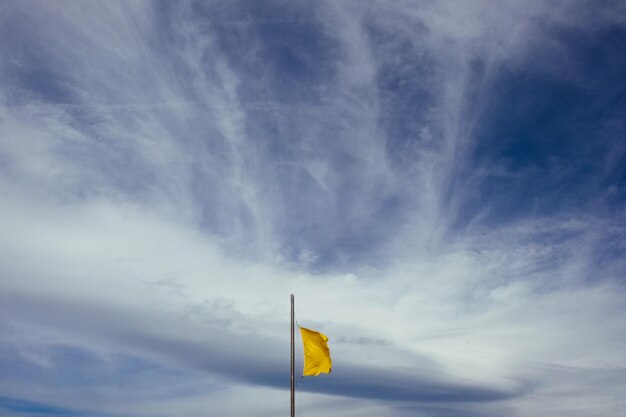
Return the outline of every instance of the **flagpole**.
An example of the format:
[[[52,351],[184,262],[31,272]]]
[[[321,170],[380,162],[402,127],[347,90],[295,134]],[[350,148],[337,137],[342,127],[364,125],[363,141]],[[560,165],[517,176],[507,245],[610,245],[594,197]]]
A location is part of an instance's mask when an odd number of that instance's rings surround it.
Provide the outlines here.
[[[295,417],[295,355],[294,332],[294,296],[295,295],[291,294],[291,336],[290,369],[290,376],[291,398],[291,412],[290,416]]]

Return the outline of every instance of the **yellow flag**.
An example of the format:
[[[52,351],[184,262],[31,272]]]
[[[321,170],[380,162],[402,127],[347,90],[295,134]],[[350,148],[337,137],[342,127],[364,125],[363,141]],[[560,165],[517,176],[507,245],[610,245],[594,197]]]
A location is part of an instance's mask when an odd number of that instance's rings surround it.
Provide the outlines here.
[[[299,327],[302,338],[304,354],[304,363],[303,376],[316,376],[322,373],[330,373],[331,371],[332,363],[329,350],[327,343],[328,337],[319,332],[301,327]]]

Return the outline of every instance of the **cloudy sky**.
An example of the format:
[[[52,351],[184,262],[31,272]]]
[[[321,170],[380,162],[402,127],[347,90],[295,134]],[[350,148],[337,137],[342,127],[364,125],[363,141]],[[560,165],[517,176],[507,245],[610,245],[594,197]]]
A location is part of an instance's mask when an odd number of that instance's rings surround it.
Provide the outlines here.
[[[626,48],[626,3],[618,1],[460,1],[444,0],[352,1],[3,1],[0,8],[0,416],[172,417],[289,415],[289,293],[295,293],[298,323],[329,335],[334,373],[304,380],[297,401],[302,416],[445,417],[623,416],[626,409]]]

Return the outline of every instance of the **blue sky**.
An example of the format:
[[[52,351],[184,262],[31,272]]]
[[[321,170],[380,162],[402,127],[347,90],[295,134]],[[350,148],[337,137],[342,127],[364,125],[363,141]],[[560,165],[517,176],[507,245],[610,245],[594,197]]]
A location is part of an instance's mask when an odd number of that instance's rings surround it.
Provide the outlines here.
[[[334,373],[304,380],[299,400],[306,416],[457,416],[624,416],[626,380],[626,5],[618,1],[224,1],[4,1],[0,6],[0,405],[2,416],[178,417],[288,414],[289,402],[289,293],[295,293],[297,321],[329,335]]]

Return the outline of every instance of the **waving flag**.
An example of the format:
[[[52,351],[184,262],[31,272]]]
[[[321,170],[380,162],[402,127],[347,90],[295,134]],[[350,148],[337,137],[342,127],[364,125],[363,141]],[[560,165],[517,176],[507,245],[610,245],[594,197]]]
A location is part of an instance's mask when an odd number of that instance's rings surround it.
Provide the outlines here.
[[[304,354],[304,361],[303,376],[316,376],[322,373],[331,373],[332,363],[330,353],[327,343],[329,339],[326,335],[316,331],[301,327],[299,327],[302,338]]]

